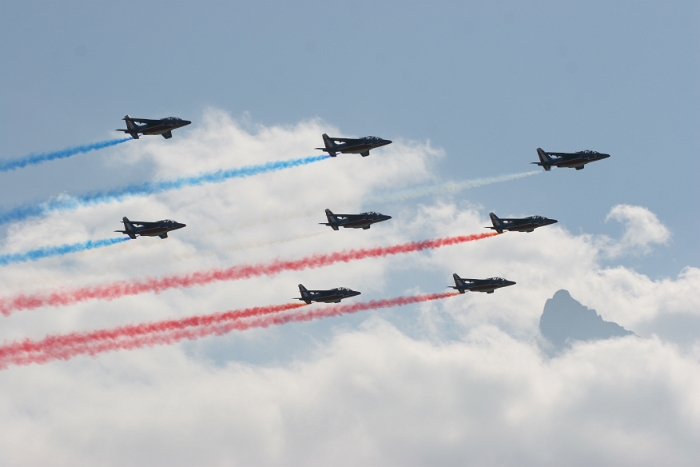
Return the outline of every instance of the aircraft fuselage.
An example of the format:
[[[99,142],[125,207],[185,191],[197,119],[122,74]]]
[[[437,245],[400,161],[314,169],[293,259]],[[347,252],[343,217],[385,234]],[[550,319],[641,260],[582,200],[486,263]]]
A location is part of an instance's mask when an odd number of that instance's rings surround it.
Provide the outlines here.
[[[338,303],[344,299],[362,294],[359,292],[343,287],[325,290],[307,290],[303,285],[299,284],[299,288],[301,297],[296,299],[304,301],[309,305],[313,302],[330,303]]]
[[[337,138],[330,137],[326,134],[322,134],[325,147],[316,149],[322,150],[328,153],[331,157],[335,157],[338,153],[345,154],[359,154],[365,157],[369,155],[369,151],[376,148],[387,145],[392,143],[392,141],[373,136],[361,138]]]
[[[180,223],[169,219],[154,222],[134,221],[130,221],[128,218],[124,217],[122,221],[124,224],[124,230],[118,230],[114,232],[124,233],[134,240],[138,236],[156,236],[164,239],[168,237],[168,232],[180,229],[186,227],[186,224]]]
[[[497,277],[485,279],[469,279],[461,278],[455,273],[453,276],[455,282],[455,286],[449,286],[449,288],[457,289],[460,293],[471,292],[482,292],[490,294],[494,292],[496,289],[517,284],[516,282]]]
[[[582,170],[586,164],[600,160],[605,159],[610,157],[610,155],[590,150],[581,151],[573,153],[547,152],[538,147],[537,151],[540,161],[532,163],[541,166],[548,171],[553,167],[568,168],[574,168],[577,170]]]
[[[160,119],[145,119],[133,118],[127,115],[124,118],[128,129],[119,129],[117,130],[131,135],[134,139],[138,139],[140,134],[145,135],[161,135],[167,139],[172,137],[172,130],[180,128],[190,124],[192,122],[175,117],[171,117]]]
[[[335,214],[328,209],[326,209],[327,223],[320,223],[323,225],[331,226],[334,230],[338,230],[338,227],[360,229],[369,229],[372,224],[385,221],[391,219],[391,216],[385,215],[375,212],[369,212],[357,214]]]

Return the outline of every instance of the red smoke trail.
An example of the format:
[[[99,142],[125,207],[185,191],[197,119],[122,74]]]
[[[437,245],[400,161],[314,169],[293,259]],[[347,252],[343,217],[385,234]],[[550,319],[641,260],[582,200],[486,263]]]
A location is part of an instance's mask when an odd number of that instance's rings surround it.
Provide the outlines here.
[[[215,269],[159,278],[148,278],[130,281],[123,281],[102,285],[65,290],[51,293],[22,294],[12,297],[0,299],[0,312],[6,316],[17,311],[38,308],[44,306],[63,306],[96,299],[111,300],[116,298],[150,292],[157,293],[170,289],[205,285],[213,282],[246,279],[257,276],[277,274],[284,271],[293,271],[328,266],[336,263],[408,253],[479,240],[498,235],[495,231],[489,233],[441,238],[416,242],[409,242],[393,246],[346,250],[334,253],[316,254],[297,260],[275,260],[269,263],[236,266],[225,269]]]
[[[180,319],[141,324],[88,332],[49,336],[37,341],[26,339],[21,341],[0,346],[0,370],[10,365],[27,365],[33,363],[43,363],[54,360],[66,360],[78,355],[89,355],[94,356],[101,353],[118,350],[129,350],[148,346],[173,344],[185,339],[191,340],[211,335],[221,335],[235,330],[242,331],[253,328],[261,328],[293,322],[300,322],[376,309],[407,305],[446,298],[452,296],[459,295],[458,291],[444,293],[419,295],[332,306],[319,306],[309,311],[298,313],[281,313],[307,305],[303,304],[289,304],[246,309]]]

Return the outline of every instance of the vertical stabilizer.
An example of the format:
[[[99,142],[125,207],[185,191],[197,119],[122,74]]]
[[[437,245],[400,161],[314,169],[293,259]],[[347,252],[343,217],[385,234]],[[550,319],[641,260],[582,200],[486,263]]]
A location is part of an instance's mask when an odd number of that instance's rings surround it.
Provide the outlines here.
[[[127,217],[123,217],[122,221],[123,221],[125,231],[121,231],[126,234],[131,238],[134,239],[136,238],[135,231],[136,229],[134,225]]]
[[[458,274],[454,273],[453,278],[455,282],[455,286],[454,286],[449,287],[458,290],[461,294],[465,293],[464,285],[462,280]]]
[[[300,300],[304,300],[307,304],[311,304],[310,295],[311,297],[311,295],[305,287],[301,284],[298,285],[301,296]]]
[[[128,133],[135,139],[139,139],[138,129],[137,126],[129,115],[127,114],[123,119],[126,123],[127,129],[126,133]]]
[[[493,229],[497,231],[499,233],[503,233],[502,223],[500,219],[493,213],[490,213],[489,215],[491,219],[493,225]]]
[[[336,149],[336,145],[333,141],[328,135],[324,133],[322,136],[324,141],[325,151],[328,152],[331,157],[335,157],[337,153]]]
[[[330,209],[326,209],[325,211],[327,218],[328,222],[327,225],[331,226],[334,230],[338,231],[338,219]]]
[[[546,171],[550,171],[551,169],[552,163],[553,161],[551,157],[544,151],[540,148],[538,148],[537,151],[540,161],[539,165],[543,167]]]

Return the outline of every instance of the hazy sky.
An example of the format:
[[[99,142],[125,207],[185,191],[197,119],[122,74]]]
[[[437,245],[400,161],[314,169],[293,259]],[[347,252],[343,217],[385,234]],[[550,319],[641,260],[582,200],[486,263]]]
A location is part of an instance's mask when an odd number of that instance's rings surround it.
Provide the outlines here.
[[[364,292],[356,301],[444,291],[455,271],[466,277],[505,276],[518,284],[490,295],[470,294],[427,304],[228,334],[170,345],[0,370],[0,465],[563,465],[696,465],[700,458],[700,342],[700,251],[697,247],[700,153],[700,6],[697,2],[143,2],[24,2],[0,2],[0,132],[3,160],[121,137],[123,115],[145,118],[176,116],[194,121],[168,140],[153,136],[42,165],[0,173],[0,210],[144,182],[314,155],[324,132],[337,136],[375,135],[395,141],[366,158],[350,155],[269,174],[56,212],[0,225],[0,255],[115,236],[123,215],[146,220],[173,218],[189,225],[166,240],[144,238],[88,252],[0,267],[0,299],[27,293],[302,257],[309,254],[485,231],[490,211],[502,216],[544,215],[560,222],[530,234],[512,234],[439,250],[165,292],[24,311],[2,318],[2,341],[288,302],[301,282],[311,288],[346,286]],[[640,336],[580,345],[552,360],[537,348],[537,324],[545,302],[559,289]],[[538,146],[548,151],[598,150],[612,155],[581,170],[533,167]],[[394,218],[365,231],[329,231],[322,209],[380,211]],[[536,175],[455,192],[389,201],[398,191],[536,170]]]

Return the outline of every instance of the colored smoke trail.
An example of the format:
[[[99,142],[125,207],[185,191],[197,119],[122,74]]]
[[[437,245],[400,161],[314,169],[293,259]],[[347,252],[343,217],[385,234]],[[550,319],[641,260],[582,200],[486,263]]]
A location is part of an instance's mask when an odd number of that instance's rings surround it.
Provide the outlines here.
[[[380,195],[363,200],[366,203],[383,203],[401,201],[437,194],[458,192],[467,189],[479,187],[491,184],[498,183],[520,179],[539,174],[542,171],[532,171],[522,173],[501,175],[493,177],[487,177],[469,180],[461,183],[451,182],[439,185],[419,187]]]
[[[98,191],[77,197],[69,197],[65,196],[39,204],[22,206],[0,213],[0,225],[10,222],[23,220],[30,217],[54,212],[119,201],[129,197],[138,196],[146,196],[173,190],[213,183],[219,183],[234,178],[243,178],[305,165],[331,158],[327,155],[321,155],[282,161],[274,161],[259,165],[247,166],[234,169],[222,170],[168,180],[142,183],[105,191]]]
[[[43,258],[62,255],[101,248],[124,242],[131,239],[127,237],[121,238],[113,238],[97,240],[92,240],[76,243],[44,247],[32,250],[22,253],[13,253],[0,255],[0,266],[30,261],[36,261]]]
[[[494,232],[487,233],[449,237],[404,243],[392,246],[345,250],[338,252],[312,255],[298,260],[275,260],[269,263],[235,266],[225,269],[214,269],[158,278],[148,278],[137,280],[116,282],[102,285],[72,289],[63,289],[50,293],[21,294],[11,297],[0,299],[0,312],[6,316],[17,311],[33,309],[46,306],[63,306],[97,299],[108,300],[145,293],[159,293],[170,289],[205,285],[216,282],[247,279],[253,277],[274,275],[284,271],[297,271],[328,266],[338,263],[354,261],[369,258],[377,258],[439,248],[489,238],[500,234]]]
[[[222,335],[235,330],[242,331],[253,328],[262,328],[294,322],[302,322],[377,309],[408,305],[447,298],[458,295],[458,291],[442,293],[399,297],[365,302],[327,306],[320,305],[308,311],[297,313],[283,313],[304,306],[306,304],[290,304],[252,308],[208,315],[119,327],[89,332],[78,332],[61,335],[48,336],[40,340],[25,339],[0,346],[0,370],[10,365],[26,365],[34,363],[44,363],[54,360],[66,360],[79,355],[89,355],[94,356],[100,353],[119,350],[129,350],[157,345],[170,345],[186,339],[192,340],[211,335]]]
[[[37,154],[33,154],[20,158],[3,161],[0,161],[0,172],[15,170],[31,165],[36,165],[53,160],[67,158],[77,154],[84,153],[117,145],[131,140],[133,138],[124,138],[122,139],[116,139],[95,143],[67,148],[59,151]]]
[[[514,174],[508,174],[491,177],[487,177],[468,180],[460,183],[450,182],[442,184],[417,187],[412,189],[393,191],[361,199],[364,205],[402,201],[427,196],[446,193],[453,193],[472,188],[476,188],[492,184],[510,181],[524,178],[539,174],[539,170]],[[286,209],[270,215],[266,218],[235,224],[236,228],[246,228],[280,221],[317,216],[320,220],[325,219],[323,211],[329,205],[326,201],[304,211],[292,211]],[[346,203],[341,205],[335,204],[333,210],[340,210],[353,209],[356,203]]]

